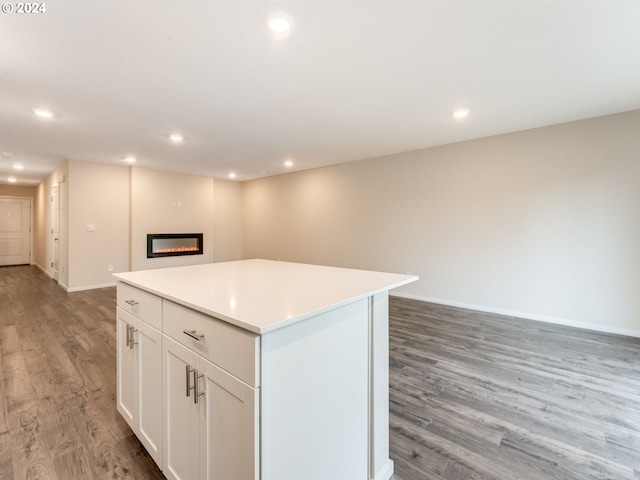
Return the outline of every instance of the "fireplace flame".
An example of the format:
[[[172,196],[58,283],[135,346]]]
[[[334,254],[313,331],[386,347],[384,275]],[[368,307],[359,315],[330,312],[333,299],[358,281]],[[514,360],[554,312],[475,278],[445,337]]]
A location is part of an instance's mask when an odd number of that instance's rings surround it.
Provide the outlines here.
[[[160,248],[155,248],[153,249],[153,253],[177,253],[195,251],[199,251],[199,247],[193,247],[186,246],[182,247]]]

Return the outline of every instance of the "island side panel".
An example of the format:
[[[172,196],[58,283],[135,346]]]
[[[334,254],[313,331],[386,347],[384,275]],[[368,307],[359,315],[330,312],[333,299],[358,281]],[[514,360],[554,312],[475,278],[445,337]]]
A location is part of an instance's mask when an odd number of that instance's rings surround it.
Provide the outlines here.
[[[370,357],[371,363],[370,375],[371,375],[370,419],[372,423],[370,427],[372,433],[370,449],[371,453],[370,478],[374,480],[390,480],[395,467],[389,457],[389,310],[388,291],[370,298],[370,309],[371,353]]]
[[[262,480],[302,479],[309,480],[364,480],[368,478],[369,462],[369,347],[370,299],[363,299],[262,336],[262,371],[261,406],[262,410],[261,441]]]

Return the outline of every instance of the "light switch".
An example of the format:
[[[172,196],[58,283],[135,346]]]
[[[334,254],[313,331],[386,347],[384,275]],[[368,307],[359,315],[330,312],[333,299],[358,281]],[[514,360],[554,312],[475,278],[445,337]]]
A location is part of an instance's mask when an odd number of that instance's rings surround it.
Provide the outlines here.
[[[92,224],[87,224],[86,227],[86,231],[89,232],[95,232],[96,230],[96,226]]]

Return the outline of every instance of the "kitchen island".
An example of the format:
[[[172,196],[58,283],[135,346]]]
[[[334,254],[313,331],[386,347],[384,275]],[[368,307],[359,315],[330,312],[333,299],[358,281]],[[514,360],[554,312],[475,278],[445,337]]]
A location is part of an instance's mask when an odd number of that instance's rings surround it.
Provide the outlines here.
[[[394,470],[389,456],[388,433],[388,291],[418,279],[414,276],[263,260],[247,260],[117,274],[118,409],[168,479],[283,480],[389,480]]]

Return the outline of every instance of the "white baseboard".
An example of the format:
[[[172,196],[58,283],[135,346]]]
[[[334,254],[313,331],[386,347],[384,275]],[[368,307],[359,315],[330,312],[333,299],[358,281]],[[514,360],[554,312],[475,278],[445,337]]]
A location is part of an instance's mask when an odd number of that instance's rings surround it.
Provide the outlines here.
[[[115,287],[117,282],[112,282],[104,284],[84,286],[78,287],[73,287],[71,288],[59,281],[58,282],[59,286],[67,292],[69,293],[88,290],[98,289],[102,288]],[[52,274],[40,265],[36,263],[34,265],[38,267],[44,273],[50,278],[53,279]]]
[[[70,288],[66,286],[63,286],[67,292],[71,293],[74,292],[89,290],[98,289],[102,288],[115,287],[117,283],[113,282],[108,283],[96,285],[85,286],[79,287],[74,287]]]
[[[38,267],[38,268],[50,278],[53,278],[50,272],[48,271],[39,264],[37,263],[32,264]]]
[[[376,480],[391,480],[394,472],[394,463],[392,460],[388,459],[386,465],[380,471],[376,472]]]
[[[394,296],[422,301],[449,306],[514,317],[547,323],[566,326],[605,333],[640,338],[640,330],[620,328],[559,318],[540,315],[523,312],[513,311],[470,304],[445,300],[398,292],[391,292],[390,295]]]

